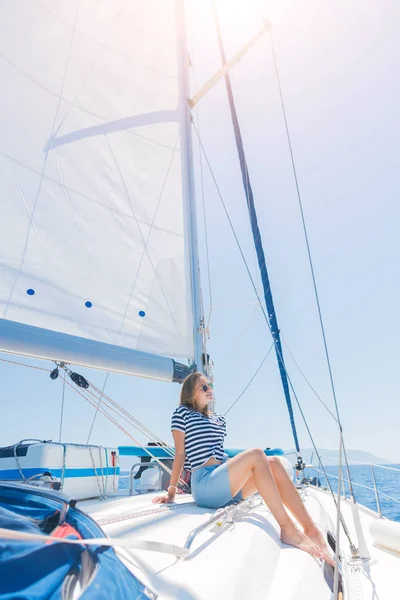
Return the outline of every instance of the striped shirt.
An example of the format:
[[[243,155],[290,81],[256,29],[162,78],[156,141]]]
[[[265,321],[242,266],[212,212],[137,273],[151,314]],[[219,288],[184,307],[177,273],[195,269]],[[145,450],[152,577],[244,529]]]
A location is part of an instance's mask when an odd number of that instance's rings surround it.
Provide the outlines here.
[[[205,464],[212,457],[221,462],[226,458],[223,448],[223,442],[226,435],[226,422],[224,417],[212,412],[208,418],[199,412],[180,405],[173,413],[171,423],[171,430],[178,430],[185,433],[185,451],[186,457],[184,469],[190,471]]]

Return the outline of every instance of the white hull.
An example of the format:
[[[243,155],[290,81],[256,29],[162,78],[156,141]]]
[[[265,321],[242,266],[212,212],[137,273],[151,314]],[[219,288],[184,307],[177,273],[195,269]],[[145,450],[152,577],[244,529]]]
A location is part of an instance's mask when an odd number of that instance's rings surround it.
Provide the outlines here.
[[[62,483],[62,490],[64,494],[78,500],[95,497],[118,491],[119,481],[119,456],[117,448],[109,448],[76,444],[66,444],[51,442],[38,442],[29,444],[26,454],[15,456],[16,449],[6,457],[0,457],[0,480],[9,481],[17,481],[24,477],[27,481],[34,483],[41,479],[40,475],[49,471],[54,478]],[[22,444],[17,444],[16,448],[21,448]]]
[[[327,581],[332,576],[327,566],[304,552],[280,543],[277,524],[266,506],[262,504],[253,508],[240,506],[235,509],[234,523],[212,524],[194,538],[188,558],[183,560],[166,553],[133,549],[115,549],[125,565],[160,598],[177,599],[215,600],[223,598],[253,600],[320,600],[331,599],[333,595]],[[93,517],[108,536],[114,539],[155,541],[183,547],[191,531],[212,517],[214,511],[200,508],[192,503],[191,495],[181,495],[174,505],[159,506],[150,502],[155,493],[130,497],[110,497],[103,501],[83,501],[79,507]],[[343,598],[351,600],[393,600],[400,595],[400,587],[397,574],[400,567],[400,554],[374,546],[368,528],[378,517],[372,511],[360,508],[360,518],[371,559],[367,561],[352,559],[347,539],[343,535],[339,542],[342,558]],[[322,530],[334,532],[336,519],[334,504],[329,493],[319,489],[307,488],[301,492],[308,509]],[[342,501],[342,512],[353,540],[357,545],[357,537],[352,525],[351,508],[349,501]]]

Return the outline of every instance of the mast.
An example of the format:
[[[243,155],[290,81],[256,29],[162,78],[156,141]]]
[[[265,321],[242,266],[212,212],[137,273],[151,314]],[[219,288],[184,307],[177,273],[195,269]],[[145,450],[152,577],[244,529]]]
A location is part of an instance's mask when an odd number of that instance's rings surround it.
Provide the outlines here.
[[[187,234],[185,238],[186,250],[185,254],[188,258],[191,283],[191,301],[193,317],[194,362],[198,371],[204,371],[203,358],[203,334],[204,320],[202,312],[198,241],[195,195],[192,134],[191,125],[192,117],[189,104],[190,97],[189,80],[189,57],[187,45],[185,11],[184,0],[176,0],[177,64],[178,68],[179,104],[179,120],[182,178],[183,205],[184,221]]]

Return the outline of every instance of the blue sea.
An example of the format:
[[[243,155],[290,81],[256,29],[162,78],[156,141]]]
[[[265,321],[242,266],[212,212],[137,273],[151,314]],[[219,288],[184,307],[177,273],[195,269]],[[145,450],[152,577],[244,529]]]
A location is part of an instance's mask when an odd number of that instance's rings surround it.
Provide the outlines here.
[[[392,471],[378,466],[374,466],[375,476],[377,484],[382,515],[392,520],[400,521],[400,465],[391,464],[389,468],[398,469],[398,471]],[[375,511],[377,510],[371,467],[367,465],[350,465],[350,474],[353,484],[353,491],[357,502]],[[337,492],[337,485],[338,467],[333,466],[329,466],[325,468],[333,490]],[[320,480],[321,486],[326,487],[325,477],[313,469],[309,468],[305,470],[305,475],[311,478],[317,476]],[[125,477],[120,479],[120,486],[123,490],[128,488],[128,478]],[[345,490],[348,498],[349,494],[349,489],[347,481],[347,473],[344,473]],[[389,495],[392,499],[385,497],[384,494]]]
[[[374,469],[382,515],[392,520],[400,521],[400,465],[383,465],[398,470],[397,472],[375,465]],[[368,465],[349,465],[350,475],[353,485],[353,491],[357,502],[375,511],[377,510],[377,506],[375,494],[371,467]],[[328,465],[325,469],[333,490],[337,492],[337,485],[338,467]],[[310,468],[305,470],[305,475],[311,478],[315,476],[319,477],[322,486],[326,487],[326,482],[322,473]],[[346,493],[348,498],[349,488],[347,481],[347,473],[343,470],[343,475]],[[392,497],[388,499],[384,494]]]

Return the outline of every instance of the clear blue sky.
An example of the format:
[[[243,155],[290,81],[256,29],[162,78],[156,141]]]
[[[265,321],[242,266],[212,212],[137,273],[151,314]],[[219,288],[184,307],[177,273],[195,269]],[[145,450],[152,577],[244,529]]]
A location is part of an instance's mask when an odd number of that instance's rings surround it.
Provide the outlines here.
[[[347,447],[368,451],[400,463],[398,370],[400,325],[398,309],[400,240],[399,171],[400,46],[397,41],[400,7],[395,0],[283,2],[268,2],[295,158],[313,258]],[[300,217],[269,44],[267,37],[233,70],[232,77],[278,319],[283,338],[318,394],[332,407],[332,399]],[[204,170],[213,304],[209,350],[215,362],[217,410],[224,413],[243,389],[270,346],[270,337],[259,309],[243,337],[243,333],[255,309],[255,298],[207,169]],[[62,383],[50,381],[46,373],[0,363],[2,393],[1,445],[7,445],[26,437],[58,439]],[[202,139],[254,276],[258,276],[224,89],[222,82],[204,98],[199,109]],[[228,446],[277,446],[287,448],[293,445],[275,358],[272,352],[258,376],[228,417]],[[170,442],[169,422],[171,413],[178,401],[179,386],[120,376],[111,374],[105,391],[162,438]],[[287,365],[318,445],[327,448],[338,448],[338,430],[311,392],[286,352]],[[79,396],[67,390],[62,438],[66,441],[85,443],[94,411]],[[197,39],[191,46],[199,86],[219,65],[215,41],[210,36],[206,46]],[[259,28],[259,21],[234,21],[233,10],[224,28],[228,57]],[[91,442],[109,446],[130,443],[122,433],[100,416],[97,420]],[[294,408],[302,447],[310,447],[298,410]],[[204,251],[202,244],[204,296],[208,315],[209,298]],[[106,374],[77,368],[100,386]],[[204,1],[200,13],[193,14],[205,27],[209,20]]]

